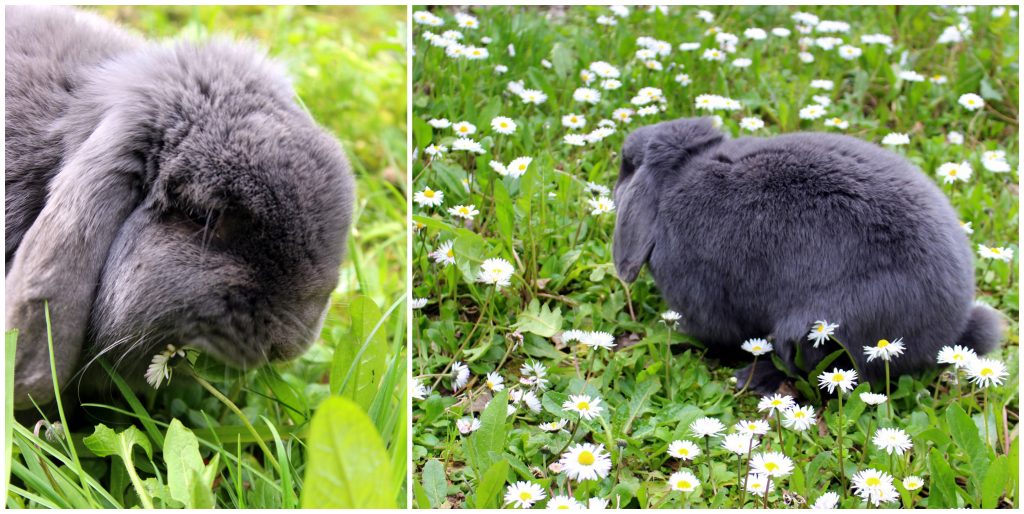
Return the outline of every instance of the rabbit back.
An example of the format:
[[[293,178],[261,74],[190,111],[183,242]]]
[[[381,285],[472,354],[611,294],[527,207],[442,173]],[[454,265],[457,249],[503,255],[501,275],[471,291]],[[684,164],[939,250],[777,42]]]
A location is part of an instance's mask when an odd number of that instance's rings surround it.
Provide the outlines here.
[[[684,329],[710,344],[736,346],[747,338],[773,335],[785,361],[793,342],[803,340],[814,321],[824,319],[841,324],[836,336],[860,356],[863,346],[902,336],[912,349],[897,364],[911,370],[932,362],[939,346],[956,342],[968,323],[973,295],[973,272],[969,244],[950,205],[937,186],[901,157],[852,137],[818,134],[793,134],[767,139],[745,138],[727,141],[690,160],[661,194],[656,232],[658,238],[648,263],[653,277],[672,306],[684,313]]]

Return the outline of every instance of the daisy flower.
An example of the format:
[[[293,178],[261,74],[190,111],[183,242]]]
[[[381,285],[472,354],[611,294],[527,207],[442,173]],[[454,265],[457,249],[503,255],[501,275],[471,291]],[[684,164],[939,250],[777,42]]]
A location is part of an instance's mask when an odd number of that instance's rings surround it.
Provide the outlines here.
[[[973,383],[982,387],[997,386],[1002,384],[1008,374],[1006,367],[1002,362],[992,359],[982,358],[978,358],[969,362],[966,368],[966,373],[969,380]]]
[[[819,386],[823,389],[828,389],[829,393],[833,393],[837,387],[843,392],[849,392],[854,388],[857,378],[857,372],[854,370],[842,370],[835,368],[830,372],[823,372],[818,378]]]
[[[686,493],[694,491],[700,484],[700,483],[696,476],[690,471],[684,469],[675,472],[671,474],[668,480],[671,490]]]
[[[452,127],[453,131],[459,136],[464,137],[474,134],[477,130],[476,126],[466,121],[461,121],[453,124]]]
[[[748,67],[752,64],[752,60],[748,58],[738,58],[733,61],[731,66],[739,68],[744,68]]]
[[[540,400],[533,391],[529,390],[514,389],[510,391],[510,397],[515,405],[524,404],[532,413],[541,413],[542,405]]]
[[[972,227],[972,222],[968,222],[960,221],[961,228],[963,229],[965,233],[969,235],[974,233],[974,231]]]
[[[582,134],[566,134],[563,138],[563,142],[571,146],[585,146],[587,141],[586,136]]]
[[[869,468],[858,472],[851,479],[852,488],[855,494],[876,506],[896,499],[898,494],[892,484],[893,480],[892,476],[884,472]]]
[[[538,425],[541,430],[549,432],[555,432],[560,430],[564,428],[568,422],[566,419],[559,419],[558,421],[546,422]]]
[[[768,476],[760,473],[751,473],[746,478],[745,482],[747,491],[759,495],[764,495],[767,487],[767,492],[770,493],[775,490],[775,482],[770,482]]]
[[[909,82],[922,82],[925,80],[925,76],[919,73],[912,70],[904,70],[899,73],[898,76],[900,79]]]
[[[793,472],[794,465],[791,459],[780,452],[765,452],[756,454],[751,458],[750,467],[753,473],[766,475],[775,478],[784,477]]]
[[[734,425],[734,429],[740,433],[749,436],[758,436],[766,434],[770,429],[770,424],[765,420],[759,419],[757,420],[741,420]]]
[[[957,368],[964,368],[971,362],[979,358],[974,350],[970,348],[958,345],[951,346],[945,346],[940,349],[937,358],[938,364],[952,364]]]
[[[946,140],[949,144],[958,145],[963,144],[964,140],[963,136],[960,132],[952,131],[946,135]]]
[[[843,45],[838,48],[838,53],[840,57],[846,60],[854,60],[862,55],[862,49],[849,45]]]
[[[532,162],[532,158],[523,156],[512,160],[506,168],[507,175],[513,178],[518,178],[525,174],[529,166]]]
[[[667,323],[673,323],[678,322],[681,318],[681,314],[673,310],[664,311],[660,316],[663,321]]]
[[[410,394],[413,399],[422,400],[426,398],[430,393],[430,389],[422,383],[420,379],[416,378],[413,378],[410,387]]]
[[[597,480],[607,476],[611,468],[611,461],[610,456],[605,450],[603,444],[580,443],[569,448],[562,456],[559,462],[569,478],[578,482],[586,480]]]
[[[511,504],[517,508],[531,508],[536,502],[546,498],[546,494],[543,488],[539,485],[532,482],[523,481],[519,481],[507,487],[504,499],[506,505]]]
[[[477,277],[477,281],[489,285],[494,285],[499,288],[510,285],[510,279],[514,272],[512,264],[501,258],[492,258],[486,260],[481,264],[479,273]]]
[[[823,342],[829,339],[835,332],[839,325],[830,323],[824,320],[820,320],[815,322],[814,326],[808,335],[807,339],[814,342],[813,347],[816,348]]]
[[[984,107],[985,103],[983,99],[979,95],[972,93],[968,93],[960,96],[958,100],[958,103],[968,110],[971,111],[975,111]]]
[[[817,119],[825,115],[825,108],[822,106],[817,104],[814,104],[803,107],[799,112],[799,119],[812,120]]]
[[[875,445],[883,449],[889,454],[903,455],[904,452],[910,449],[913,445],[909,436],[902,430],[898,428],[880,428],[876,433],[872,440]]]
[[[815,421],[815,409],[811,406],[794,406],[794,407],[784,410],[782,424],[786,427],[796,431],[803,431],[808,429]]]
[[[767,38],[767,33],[765,30],[755,27],[745,29],[743,33],[746,38],[754,40],[763,40]]]
[[[575,129],[583,128],[586,124],[586,120],[584,116],[575,114],[569,114],[561,117],[562,125],[568,128]]]
[[[593,104],[595,104],[599,102],[601,98],[601,93],[595,89],[589,88],[577,88],[573,94],[573,99],[578,102]]]
[[[413,309],[420,309],[427,305],[429,299],[425,298],[413,298],[410,300],[410,304]]]
[[[773,344],[762,338],[753,338],[742,343],[741,348],[755,356],[765,355],[773,350]]]
[[[424,148],[424,153],[432,157],[436,157],[442,155],[449,150],[445,145],[432,144]]]
[[[811,506],[810,509],[819,510],[834,510],[837,506],[840,498],[838,494],[834,492],[828,491],[819,496]]]
[[[587,502],[587,510],[605,510],[609,504],[609,500],[600,498],[590,498]]]
[[[848,122],[840,118],[836,117],[833,117],[825,120],[824,125],[826,126],[833,127],[841,129],[845,129],[848,128],[849,124]]]
[[[701,450],[699,448],[694,442],[687,440],[674,440],[669,446],[667,451],[670,456],[684,460],[692,460],[701,454]]]
[[[1007,263],[1011,261],[1013,257],[1013,252],[1011,249],[1004,247],[987,247],[986,245],[978,244],[978,253],[980,257],[985,258],[1000,260]]]
[[[725,60],[726,54],[720,50],[714,48],[704,49],[704,51],[702,54],[701,59],[707,61],[712,61],[721,62]]]
[[[457,391],[467,384],[470,374],[468,366],[457,360],[452,366],[450,374],[452,378],[452,390]]]
[[[682,86],[688,86],[692,81],[691,76],[685,73],[682,73],[675,75],[674,80]]]
[[[686,42],[678,45],[678,49],[683,52],[687,52],[696,50],[700,48],[701,44],[697,42]]]
[[[481,427],[481,423],[478,419],[471,417],[460,418],[456,423],[457,427],[460,433],[464,434],[468,434],[473,432],[477,430]]]
[[[984,152],[981,159],[983,167],[987,170],[996,173],[1003,173],[1008,172],[1012,169],[1006,159],[1006,152],[1001,150],[996,150],[994,151],[988,151]]]
[[[748,452],[758,447],[760,443],[750,435],[746,433],[739,432],[725,435],[722,442],[723,448],[737,455],[747,455]]]
[[[759,118],[753,117],[745,117],[740,121],[739,126],[744,129],[750,131],[755,131],[760,129],[764,127],[765,125],[764,121]]]
[[[600,88],[607,90],[616,90],[620,88],[622,84],[619,80],[615,79],[605,79],[600,82]]]
[[[432,26],[440,26],[444,24],[444,21],[439,17],[427,11],[417,11],[412,16],[414,23]]]
[[[428,187],[426,187],[421,191],[414,193],[414,201],[423,208],[427,206],[434,207],[439,206],[443,202],[444,194],[442,191],[435,191]]]
[[[466,151],[479,154],[486,153],[483,147],[480,143],[468,138],[461,137],[452,142],[451,147],[453,151]]]
[[[588,202],[591,208],[591,214],[596,216],[597,215],[614,212],[615,208],[614,201],[607,197],[602,197],[595,199],[588,199]]]
[[[463,28],[467,28],[474,29],[479,27],[478,21],[476,17],[463,13],[457,12],[454,16],[458,25]]]
[[[449,240],[444,242],[435,250],[428,255],[435,261],[435,262],[446,266],[455,263],[455,254],[453,248],[454,240]]]
[[[512,134],[516,131],[517,127],[516,123],[510,118],[502,116],[498,116],[491,120],[491,127],[496,133],[507,135]]]
[[[609,349],[615,346],[615,340],[613,335],[607,332],[593,331],[586,334],[580,341],[585,345],[594,348],[600,348]]]
[[[696,420],[690,424],[689,428],[694,435],[698,437],[709,437],[716,436],[726,428],[718,419],[708,417],[704,417]]]
[[[153,356],[152,360],[145,373],[145,378],[148,384],[155,389],[159,388],[165,379],[169,384],[172,375],[172,371],[171,362],[175,356],[183,358],[186,354],[186,348],[179,348],[169,343],[164,350]]]
[[[864,346],[864,352],[867,357],[867,361],[870,362],[876,358],[880,358],[885,361],[890,361],[892,358],[900,356],[905,350],[905,345],[902,341],[902,338],[898,338],[891,342],[885,339],[879,340],[876,346]]]
[[[620,108],[613,111],[612,116],[613,119],[621,123],[629,123],[632,119],[632,115],[636,112],[631,109],[627,108]]]
[[[908,135],[904,133],[894,133],[896,132],[887,134],[882,140],[881,143],[885,145],[895,146],[906,145],[910,143],[910,140]]]
[[[518,95],[524,103],[538,105],[544,103],[548,96],[541,91],[530,89],[523,89]]]
[[[550,510],[584,510],[585,506],[570,496],[564,495],[558,495],[551,498],[551,500],[546,504],[545,509]]]
[[[810,87],[815,89],[832,90],[834,87],[834,82],[830,80],[825,80],[820,79],[816,80],[811,80]]]
[[[427,122],[431,127],[442,129],[447,128],[451,126],[451,122],[445,118],[439,119],[432,119]]]
[[[958,181],[966,182],[971,177],[973,170],[971,165],[966,161],[959,163],[948,162],[940,165],[936,171],[937,175],[942,178],[943,184],[949,184]]]
[[[584,394],[578,395],[570,395],[569,399],[563,403],[562,408],[568,410],[578,413],[582,419],[590,420],[600,416],[602,410],[601,399],[597,397],[592,398],[588,395]]]
[[[759,412],[765,411],[767,410],[771,415],[777,411],[785,411],[796,405],[792,397],[788,395],[774,394],[775,395],[762,397],[759,402],[757,408]]]
[[[450,215],[468,220],[471,220],[480,213],[474,205],[458,205],[447,209]]]
[[[871,405],[879,405],[887,401],[888,397],[884,394],[880,394],[869,392],[862,392],[859,396],[862,401],[866,404]]]
[[[917,476],[912,475],[907,477],[903,479],[902,484],[905,489],[909,491],[914,491],[921,488],[924,484],[923,479]]]
[[[947,75],[937,74],[930,77],[929,80],[931,83],[938,84],[945,84],[948,80]]]
[[[505,389],[504,383],[504,379],[499,373],[495,372],[491,372],[486,375],[485,382],[485,386],[490,390],[495,392],[499,392]]]

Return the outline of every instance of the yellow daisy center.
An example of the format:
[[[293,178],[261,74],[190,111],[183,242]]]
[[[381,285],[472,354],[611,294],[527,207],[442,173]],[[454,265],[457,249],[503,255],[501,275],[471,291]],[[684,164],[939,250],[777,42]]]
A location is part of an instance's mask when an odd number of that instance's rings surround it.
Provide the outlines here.
[[[802,419],[807,415],[802,411],[797,411],[792,415],[796,418]]]
[[[683,490],[688,489],[692,487],[692,484],[686,480],[680,480],[676,483],[678,488]]]
[[[878,341],[877,347],[880,348],[885,348],[890,345],[889,341],[883,339]]]
[[[527,501],[531,499],[532,495],[528,492],[526,491],[522,491],[519,496],[521,500]]]
[[[777,399],[775,399],[771,401],[771,404],[774,406],[778,406],[782,404],[781,400]]]
[[[751,348],[755,351],[760,351],[762,350],[762,346],[758,345],[756,345]]]
[[[984,368],[978,373],[982,376],[989,376],[993,374],[995,372],[990,368]]]
[[[494,383],[492,380],[487,380],[486,382],[486,386],[490,389],[494,389],[495,384]]]
[[[833,375],[832,380],[835,382],[841,382],[844,380],[844,376],[839,373],[837,373]]]
[[[578,463],[582,465],[589,466],[594,464],[596,460],[593,453],[585,450],[579,454],[578,459]]]
[[[765,469],[769,471],[774,471],[778,469],[779,469],[779,467],[776,463],[772,462],[767,462],[765,465]]]
[[[579,401],[577,405],[577,409],[581,411],[588,410],[590,410],[590,406],[588,402],[586,401]]]
[[[956,176],[957,174],[957,170],[956,168],[952,168],[949,172],[949,175],[952,176]]]
[[[876,477],[870,477],[865,480],[866,485],[873,487],[879,486],[881,483],[880,479]]]
[[[570,507],[567,505],[562,504],[564,505],[559,505],[559,506],[555,508],[558,510],[570,510]]]
[[[423,195],[428,198],[432,198],[435,196],[435,192],[428,188],[423,191]]]
[[[452,258],[454,257],[454,253],[453,249],[448,249],[446,253],[446,256],[450,258]]]
[[[816,329],[817,332],[822,333],[825,331],[825,326],[823,325],[818,325]]]
[[[690,452],[685,448],[680,448],[679,450],[679,454],[685,456],[689,455]]]

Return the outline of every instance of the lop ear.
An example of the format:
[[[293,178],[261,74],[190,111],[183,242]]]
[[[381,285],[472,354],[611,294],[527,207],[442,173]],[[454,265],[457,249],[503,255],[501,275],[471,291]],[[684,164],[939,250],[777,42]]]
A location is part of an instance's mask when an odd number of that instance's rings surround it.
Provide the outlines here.
[[[681,119],[640,128],[629,135],[623,146],[620,174],[615,190],[615,199],[617,214],[613,245],[613,255],[618,276],[625,282],[633,282],[648,259],[654,247],[654,231],[658,212],[660,193],[668,178],[678,173],[680,167],[695,155],[707,148],[718,143],[724,138],[723,134],[715,129],[708,118],[696,119]]]
[[[110,245],[125,219],[138,203],[141,193],[140,181],[143,164],[130,142],[139,139],[137,130],[116,115],[110,115],[102,119],[85,140],[68,157],[50,184],[46,204],[22,239],[6,278],[6,328],[19,330],[15,369],[15,407],[20,409],[32,406],[29,396],[41,406],[55,399],[50,369],[44,303],[48,302],[57,378],[63,388],[76,368],[85,339],[95,294]]]

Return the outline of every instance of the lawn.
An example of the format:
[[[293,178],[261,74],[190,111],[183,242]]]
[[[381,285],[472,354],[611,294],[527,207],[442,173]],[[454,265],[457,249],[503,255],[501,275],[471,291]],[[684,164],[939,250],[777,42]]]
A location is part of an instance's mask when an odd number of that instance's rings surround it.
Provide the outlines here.
[[[242,374],[200,357],[179,363],[169,384],[156,391],[132,392],[114,378],[111,388],[115,401],[84,406],[92,423],[75,420],[73,432],[58,436],[64,428],[55,419],[32,426],[13,426],[8,412],[11,466],[6,505],[10,508],[129,508],[133,507],[260,508],[405,506],[406,502],[407,447],[406,354],[406,143],[406,11],[404,7],[175,6],[90,8],[151,38],[201,38],[216,34],[254,40],[288,68],[299,100],[317,121],[335,134],[347,150],[358,184],[356,211],[340,279],[320,340],[299,360]],[[12,377],[13,346],[8,335],[8,378]],[[338,488],[339,479],[351,489]]]
[[[721,6],[648,8],[567,7],[414,8],[413,306],[413,504],[417,507],[716,507],[1019,507],[1018,166],[1019,53],[1016,11],[1010,8]],[[977,298],[1009,319],[1008,334],[986,368],[1006,367],[1006,375],[977,386],[978,368],[945,367],[885,384],[854,382],[836,398],[817,387],[821,369],[793,379],[776,403],[737,391],[731,375],[744,359],[728,363],[707,357],[700,342],[674,329],[672,314],[646,271],[629,287],[616,277],[611,251],[616,212],[609,191],[618,176],[618,152],[627,133],[645,124],[694,116],[712,116],[727,134],[765,136],[798,131],[844,133],[897,151],[940,184],[959,214],[975,251]]]

